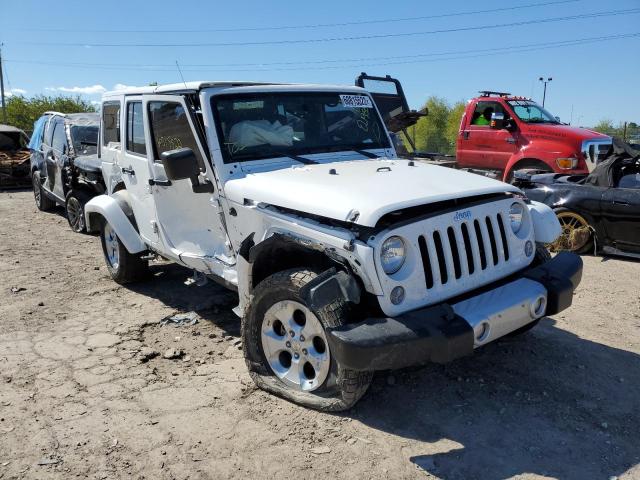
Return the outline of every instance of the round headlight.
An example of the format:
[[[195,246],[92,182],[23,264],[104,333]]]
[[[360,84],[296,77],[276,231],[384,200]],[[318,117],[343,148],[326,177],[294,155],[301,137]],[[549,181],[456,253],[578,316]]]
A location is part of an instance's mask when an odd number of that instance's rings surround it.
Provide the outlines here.
[[[522,227],[524,208],[522,204],[517,202],[515,202],[511,205],[509,214],[510,218],[510,223],[512,230],[514,234],[518,232]]]
[[[397,236],[392,236],[383,242],[380,255],[381,264],[384,271],[387,275],[393,274],[400,270],[400,269],[404,263],[406,256],[405,245],[402,239]]]

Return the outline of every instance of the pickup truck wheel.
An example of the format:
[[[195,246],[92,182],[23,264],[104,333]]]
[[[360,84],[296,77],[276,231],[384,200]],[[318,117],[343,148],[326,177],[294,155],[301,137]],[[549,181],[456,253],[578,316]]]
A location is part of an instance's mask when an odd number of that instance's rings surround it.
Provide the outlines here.
[[[77,233],[82,233],[86,231],[86,228],[84,212],[84,206],[91,197],[89,194],[80,190],[72,190],[67,194],[66,203],[66,214],[68,222],[72,230]]]
[[[293,269],[274,274],[264,280],[255,288],[252,302],[242,322],[242,333],[245,359],[251,376],[258,387],[304,406],[324,411],[339,411],[348,409],[356,403],[366,391],[373,377],[373,372],[354,371],[344,368],[332,357],[325,328],[343,325],[347,319],[346,303],[340,298],[316,312],[307,307],[300,293],[301,288],[317,276],[315,272],[303,269]]]
[[[51,211],[56,205],[56,203],[48,197],[46,195],[43,191],[42,184],[39,171],[35,170],[32,174],[32,182],[34,197],[35,202],[38,209],[42,211]]]
[[[545,163],[541,161],[531,160],[526,161],[522,161],[514,166],[508,173],[504,181],[509,184],[513,184],[515,179],[515,172],[520,171],[524,173],[532,174],[543,173],[553,173],[553,169]]]
[[[124,284],[144,279],[149,274],[148,261],[141,259],[139,255],[129,253],[121,242],[116,233],[108,222],[105,222],[101,232],[101,242],[106,264],[110,274],[113,280],[120,284]]]

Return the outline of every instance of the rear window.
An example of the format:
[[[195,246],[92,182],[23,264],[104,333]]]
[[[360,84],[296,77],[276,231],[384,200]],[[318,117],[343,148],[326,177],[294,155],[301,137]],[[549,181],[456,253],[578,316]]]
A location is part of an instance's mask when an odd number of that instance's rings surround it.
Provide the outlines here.
[[[103,104],[102,122],[103,128],[103,145],[114,148],[120,148],[120,102],[110,102]]]
[[[146,155],[146,148],[144,132],[142,102],[132,102],[127,104],[127,119],[126,132],[127,130],[126,147],[127,151],[142,155]]]

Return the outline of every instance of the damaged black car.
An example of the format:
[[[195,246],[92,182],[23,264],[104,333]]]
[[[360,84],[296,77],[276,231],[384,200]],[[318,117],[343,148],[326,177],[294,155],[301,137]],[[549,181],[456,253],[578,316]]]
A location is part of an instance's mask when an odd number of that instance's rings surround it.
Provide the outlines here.
[[[579,253],[600,253],[640,258],[640,152],[619,139],[615,139],[603,161],[588,175],[537,174],[533,175],[516,173],[516,185],[520,187],[531,200],[542,202],[554,209],[562,227],[562,233],[558,240],[551,246],[552,251],[567,250]]]
[[[34,131],[29,147],[31,154],[31,171],[34,196],[37,207],[43,211],[50,211],[58,204],[64,206],[70,227],[77,232],[84,232],[86,228],[84,214],[84,205],[93,197],[106,191],[101,169],[101,163],[97,156],[99,124],[99,115],[95,113],[66,114],[55,112],[47,112],[34,123]]]

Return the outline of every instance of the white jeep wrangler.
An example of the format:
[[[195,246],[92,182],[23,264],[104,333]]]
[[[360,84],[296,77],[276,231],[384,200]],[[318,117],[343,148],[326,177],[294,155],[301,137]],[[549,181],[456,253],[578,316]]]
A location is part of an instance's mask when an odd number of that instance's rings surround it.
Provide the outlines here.
[[[106,93],[103,98],[99,153],[108,194],[93,198],[85,207],[88,230],[100,231],[105,259],[113,280],[123,283],[145,278],[150,257],[167,258],[238,291],[245,361],[257,386],[304,405],[323,410],[349,409],[365,392],[375,370],[399,368],[429,362],[448,362],[498,338],[530,328],[544,315],[554,314],[568,307],[582,274],[582,262],[576,255],[561,253],[552,260],[540,244],[554,241],[561,229],[550,208],[527,200],[514,186],[469,173],[398,158],[370,93],[358,87],[217,82],[195,82]]]

